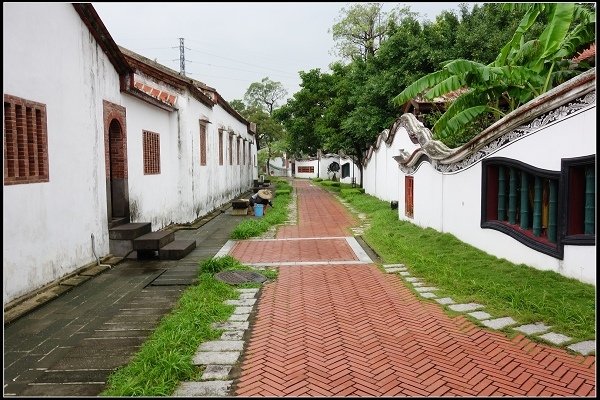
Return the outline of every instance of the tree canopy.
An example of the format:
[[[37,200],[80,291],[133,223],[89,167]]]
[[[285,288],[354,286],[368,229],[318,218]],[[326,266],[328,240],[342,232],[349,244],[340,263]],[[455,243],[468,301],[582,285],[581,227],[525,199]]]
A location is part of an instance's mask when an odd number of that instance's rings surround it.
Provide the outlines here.
[[[270,115],[272,115],[274,109],[279,101],[283,100],[287,94],[287,91],[280,82],[271,81],[267,76],[259,82],[255,82],[250,85],[244,95],[244,100],[247,105],[263,109]]]

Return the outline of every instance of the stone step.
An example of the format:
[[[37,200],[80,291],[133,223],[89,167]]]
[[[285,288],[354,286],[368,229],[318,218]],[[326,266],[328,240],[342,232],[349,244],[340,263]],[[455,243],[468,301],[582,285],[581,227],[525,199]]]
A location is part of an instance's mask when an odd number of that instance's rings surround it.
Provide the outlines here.
[[[163,260],[178,260],[184,257],[192,251],[196,246],[196,240],[176,240],[167,244],[159,249],[159,258]]]
[[[247,199],[236,199],[238,200],[233,200],[231,204],[233,209],[243,209],[247,208],[249,204],[249,200]]]
[[[174,232],[168,231],[158,231],[154,232],[148,233],[134,239],[133,244],[133,250],[158,250],[169,243],[174,241]]]
[[[138,237],[151,232],[151,223],[147,222],[142,223],[128,223],[109,229],[109,239],[114,240],[132,240]]]

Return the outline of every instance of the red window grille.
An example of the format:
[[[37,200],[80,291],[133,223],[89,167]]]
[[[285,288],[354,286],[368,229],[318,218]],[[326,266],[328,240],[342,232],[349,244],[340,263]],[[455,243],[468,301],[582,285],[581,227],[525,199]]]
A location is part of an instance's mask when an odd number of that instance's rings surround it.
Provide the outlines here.
[[[4,185],[45,182],[49,182],[47,124],[46,105],[9,95],[4,95]]]
[[[145,175],[154,174],[160,174],[160,137],[158,133],[151,132],[147,131],[143,131],[143,150],[144,172]]]
[[[414,180],[412,176],[405,176],[405,215],[410,218],[413,218],[414,214],[414,208],[413,210],[414,204],[413,198],[414,190]]]

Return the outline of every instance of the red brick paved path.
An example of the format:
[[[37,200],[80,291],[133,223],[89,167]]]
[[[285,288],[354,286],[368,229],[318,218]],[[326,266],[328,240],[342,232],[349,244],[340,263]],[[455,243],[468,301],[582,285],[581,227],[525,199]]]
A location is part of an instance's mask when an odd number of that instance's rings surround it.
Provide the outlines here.
[[[520,335],[510,341],[504,334],[479,328],[463,317],[449,318],[438,304],[418,299],[396,275],[383,273],[373,265],[338,265],[281,266],[278,281],[265,286],[259,299],[257,316],[244,357],[240,376],[236,383],[236,395],[243,396],[523,396],[595,396],[595,356],[573,356],[562,350],[535,343]],[[347,234],[347,228],[352,220],[327,192],[308,186],[308,182],[296,182],[299,198],[299,226],[281,228],[279,237],[323,237]],[[288,260],[304,253],[293,246],[301,246],[305,240],[289,240],[275,249],[273,242],[243,242],[248,243],[269,243],[271,260]],[[331,210],[341,222],[330,225],[331,218],[323,210]],[[356,259],[350,249],[346,260]],[[325,207],[317,208],[315,198]],[[319,253],[325,260],[329,255]],[[321,239],[323,244],[332,239]]]

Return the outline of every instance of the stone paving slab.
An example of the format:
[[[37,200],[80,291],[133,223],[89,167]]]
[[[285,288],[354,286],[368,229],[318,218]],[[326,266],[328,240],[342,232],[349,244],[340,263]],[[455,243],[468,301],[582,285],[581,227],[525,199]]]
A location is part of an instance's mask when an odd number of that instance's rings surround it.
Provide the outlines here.
[[[243,351],[244,341],[240,340],[228,340],[226,341],[211,341],[202,343],[199,348],[199,351],[215,352],[220,351]]]
[[[255,297],[255,293],[247,292],[245,293],[241,293],[239,296],[239,298],[240,300],[245,299],[254,299]]]
[[[226,380],[229,376],[230,370],[231,372],[232,366],[230,365],[208,365],[204,371],[201,378],[203,380],[211,380],[215,379],[220,380]]]
[[[510,317],[503,317],[499,318],[487,320],[484,320],[480,321],[481,323],[487,327],[498,330],[506,327],[512,325],[517,324],[517,321],[516,321]]]
[[[594,340],[589,340],[591,341],[586,341],[572,344],[567,347],[569,349],[579,353],[583,355],[587,355],[592,353],[595,352],[596,346],[596,341]]]
[[[193,365],[208,365],[212,364],[221,365],[231,365],[235,364],[241,355],[241,351],[198,351],[193,358]]]
[[[408,277],[404,279],[408,282],[417,282],[421,280],[420,278],[412,277]]]
[[[560,345],[569,341],[573,339],[572,338],[562,334],[551,332],[542,335],[538,337],[556,345]]]
[[[513,329],[529,335],[532,335],[542,333],[549,330],[552,326],[547,326],[543,323],[542,322],[538,322],[534,324],[531,324],[523,325],[516,327],[513,328]]]
[[[241,306],[252,306],[255,304],[256,300],[257,299],[243,299],[239,300],[225,300],[225,302],[224,303],[228,305]]]
[[[448,297],[444,297],[446,298],[439,298],[434,300],[440,304],[444,305],[455,304],[455,301],[452,299]]]
[[[411,282],[413,287],[423,287],[427,284],[426,283],[420,282]]]
[[[471,312],[467,314],[479,320],[491,319],[491,315],[489,313],[481,311],[474,311],[476,312]]]
[[[204,382],[182,382],[172,395],[174,397],[222,397],[227,396],[230,388],[233,381],[208,381]]]
[[[212,326],[216,329],[234,330],[232,331],[240,330],[245,330],[249,328],[249,322],[244,322],[231,321],[227,322],[213,323]]]
[[[227,331],[223,332],[220,338],[222,340],[242,340],[244,335],[244,330],[236,330],[232,331]]]
[[[92,276],[88,275],[77,275],[60,282],[60,285],[77,286],[86,281],[92,278]]]
[[[403,264],[387,264],[382,266],[385,268],[405,268],[405,265]]]
[[[429,292],[437,290],[440,290],[436,287],[417,287],[414,289],[418,292]]]
[[[256,294],[259,290],[258,288],[239,288],[235,290],[241,293],[252,293]]]
[[[384,270],[388,273],[390,273],[403,272],[408,270],[405,268],[387,268]]]
[[[450,305],[449,308],[454,311],[461,312],[473,311],[479,308],[484,308],[484,306],[480,304],[474,303],[466,303],[462,304],[458,304]]]
[[[437,295],[431,292],[419,292],[419,294],[421,297],[428,298],[436,298],[437,296]]]
[[[253,307],[247,306],[239,306],[234,309],[233,314],[248,314],[251,312],[252,312]]]
[[[92,267],[88,268],[80,273],[80,275],[94,276],[98,275],[102,272],[110,268],[111,267],[105,264],[99,264],[101,265],[96,265]]]
[[[412,275],[409,272],[405,271],[402,272],[399,272],[400,275],[404,277],[408,277]]]
[[[232,314],[228,319],[228,321],[247,321],[249,318],[249,314]]]

